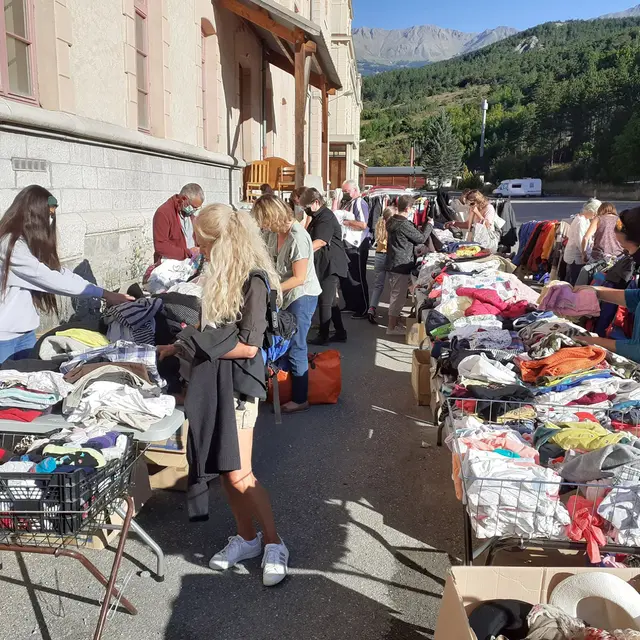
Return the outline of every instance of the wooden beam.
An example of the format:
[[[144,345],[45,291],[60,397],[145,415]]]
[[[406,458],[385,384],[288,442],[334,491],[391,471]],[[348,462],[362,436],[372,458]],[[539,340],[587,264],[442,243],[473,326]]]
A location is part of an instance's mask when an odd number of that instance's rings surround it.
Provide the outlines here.
[[[285,44],[280,38],[276,37],[275,39],[280,50],[282,54],[288,61],[291,66],[291,69],[293,69],[294,61],[292,56],[289,50]],[[268,58],[268,54],[271,50],[267,48],[265,52]]]
[[[295,76],[295,65],[289,61],[288,58],[272,50],[266,50],[264,55],[268,62],[290,74]],[[311,71],[309,75],[309,84],[317,89],[322,90],[323,84],[323,76],[315,72]],[[335,94],[335,90],[331,89],[328,94],[332,95],[332,90]]]
[[[322,100],[322,174],[324,186],[326,190],[329,180],[329,170],[328,168],[329,162],[329,99],[327,87],[326,78],[323,77]]]
[[[267,11],[259,7],[249,7],[236,0],[219,0],[219,5],[242,18],[254,24],[271,32],[275,35],[293,44],[300,40],[301,31],[297,30],[290,30],[272,19]]]
[[[295,84],[294,147],[295,151],[295,182],[296,188],[303,186],[304,182],[304,166],[305,154],[304,143],[305,121],[305,111],[307,92],[307,86],[305,82],[305,63],[307,56],[303,42],[297,42],[295,46],[294,70]]]

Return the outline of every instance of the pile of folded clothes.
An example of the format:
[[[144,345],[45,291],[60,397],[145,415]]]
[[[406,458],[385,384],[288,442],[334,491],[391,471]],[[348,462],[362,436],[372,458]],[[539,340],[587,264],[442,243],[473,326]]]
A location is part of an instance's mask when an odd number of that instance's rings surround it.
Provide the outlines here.
[[[27,373],[11,370],[1,370],[0,375],[0,419],[6,419],[24,422],[30,422],[44,414],[50,413],[52,408],[66,397],[72,389],[72,385],[65,381],[63,375],[59,373],[46,371]]]
[[[138,345],[124,340],[83,352],[59,365],[60,371],[21,372],[16,370],[0,370],[0,419],[29,422],[60,407],[63,414],[69,422],[105,428],[110,428],[118,424],[126,425],[140,431],[147,431],[151,425],[172,413],[175,408],[175,397],[163,393],[163,381],[158,372],[156,349],[150,345]],[[19,360],[14,365],[19,366]]]

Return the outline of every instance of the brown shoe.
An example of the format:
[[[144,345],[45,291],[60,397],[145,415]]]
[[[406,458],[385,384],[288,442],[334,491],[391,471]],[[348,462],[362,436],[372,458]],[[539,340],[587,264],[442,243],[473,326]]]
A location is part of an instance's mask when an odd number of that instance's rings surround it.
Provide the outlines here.
[[[309,411],[310,407],[309,401],[302,404],[298,404],[292,401],[285,404],[281,406],[281,412],[284,414],[292,414],[297,413]]]

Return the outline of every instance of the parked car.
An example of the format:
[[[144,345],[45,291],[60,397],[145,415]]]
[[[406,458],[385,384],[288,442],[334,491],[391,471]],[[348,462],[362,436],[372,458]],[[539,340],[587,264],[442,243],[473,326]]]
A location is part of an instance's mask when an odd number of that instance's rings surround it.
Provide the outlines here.
[[[493,191],[493,195],[501,197],[540,197],[543,195],[542,188],[542,179],[524,178],[522,179],[514,179],[502,181],[497,188]]]

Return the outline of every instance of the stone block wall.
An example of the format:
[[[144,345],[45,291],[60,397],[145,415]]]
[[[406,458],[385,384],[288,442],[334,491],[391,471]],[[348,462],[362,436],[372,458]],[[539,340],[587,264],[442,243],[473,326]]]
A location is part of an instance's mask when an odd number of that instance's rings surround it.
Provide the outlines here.
[[[0,215],[4,213],[20,190],[31,184],[38,184],[50,190],[59,201],[57,221],[59,255],[64,265],[72,269],[80,268],[82,276],[92,273],[99,285],[113,289],[141,277],[152,261],[152,219],[156,208],[188,182],[197,182],[204,188],[207,203],[220,202],[224,203],[237,202],[241,191],[242,169],[191,161],[124,148],[114,148],[95,142],[70,138],[45,137],[29,133],[0,131]],[[13,170],[12,159],[46,160],[46,171]],[[64,315],[70,310],[69,300],[60,300]],[[43,327],[49,326],[54,319],[43,319]]]

